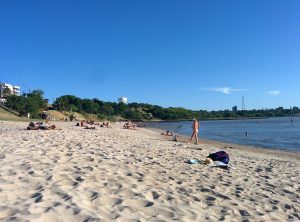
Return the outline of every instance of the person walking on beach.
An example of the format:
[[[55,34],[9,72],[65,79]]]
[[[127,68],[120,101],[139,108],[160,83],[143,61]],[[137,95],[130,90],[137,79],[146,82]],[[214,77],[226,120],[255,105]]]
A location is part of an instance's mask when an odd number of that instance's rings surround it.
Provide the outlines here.
[[[189,142],[193,142],[192,141],[195,136],[196,142],[197,145],[198,143],[198,136],[199,124],[196,118],[193,119],[193,124],[192,129],[193,127],[193,132],[191,137],[189,141]]]

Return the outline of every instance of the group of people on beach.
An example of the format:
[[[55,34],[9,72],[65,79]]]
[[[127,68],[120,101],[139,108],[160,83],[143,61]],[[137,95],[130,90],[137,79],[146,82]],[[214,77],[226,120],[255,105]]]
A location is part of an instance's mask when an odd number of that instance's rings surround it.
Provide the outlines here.
[[[111,123],[108,121],[103,121],[102,123],[98,123],[91,120],[82,120],[79,122],[77,122],[75,126],[85,127],[83,128],[86,129],[96,129],[96,126],[107,128],[112,128]],[[29,123],[26,129],[29,130],[40,130],[38,129],[44,130],[57,129],[55,125],[53,124],[48,124],[48,120],[45,121],[47,122],[35,122],[37,123],[31,122]],[[124,130],[125,129],[131,129],[135,130],[136,129],[136,125],[129,120],[123,125]]]
[[[104,127],[108,128],[112,128],[112,126],[111,126],[109,121],[103,122],[102,123],[102,124],[92,121],[86,120],[81,120],[79,124],[79,122],[75,124],[77,125],[74,126],[80,126],[85,128],[83,129],[96,129],[96,126]]]
[[[176,141],[177,143],[179,136],[174,134],[173,131],[166,130],[166,131],[161,133],[161,135],[166,136],[172,136],[172,141]]]
[[[135,130],[136,129],[136,125],[129,120],[123,125],[124,130],[125,129],[131,129]]]
[[[98,125],[101,127],[111,128],[113,126],[111,126],[109,121],[103,122],[101,123],[103,124],[96,123],[93,121],[89,121],[81,120],[79,124],[78,122],[75,126],[80,126],[85,128],[83,129],[96,129],[96,125]],[[45,130],[56,129],[56,127],[53,123],[52,125],[48,124],[47,120],[46,123],[40,122],[35,123],[31,121],[27,127],[27,130],[39,130],[37,129]],[[192,135],[189,141],[190,143],[195,137],[196,141],[196,144],[198,144],[198,136],[199,124],[196,118],[194,118],[193,121],[193,126],[192,124],[193,131]],[[136,129],[136,125],[129,120],[123,125],[124,130],[125,129],[131,129],[135,130]],[[166,136],[173,136],[172,142],[173,141],[178,141],[178,135],[174,135],[172,131],[168,131],[168,130],[160,134]]]
[[[201,161],[197,159],[191,159],[186,162],[192,164],[197,163],[211,164],[219,162],[223,164],[220,166],[227,166],[227,165],[229,161],[229,157],[227,153],[223,151],[218,151],[220,152],[212,153],[208,156],[207,157],[205,161]],[[57,129],[55,125],[53,124],[48,124],[48,121],[44,122],[46,123],[42,122],[30,122],[27,127],[27,130],[52,130]],[[79,122],[74,126],[80,126],[85,128],[83,129],[96,129],[96,126],[111,128],[110,122],[108,121],[100,123],[96,123],[93,121],[87,121],[83,120]],[[187,142],[191,142],[195,139],[196,144],[198,144],[198,138],[199,124],[196,118],[194,118],[193,121],[192,127],[193,131],[190,140]],[[162,133],[161,134],[161,135],[166,136],[172,136],[172,141],[178,141],[179,136],[174,134],[173,131],[168,130]],[[136,125],[134,124],[129,120],[123,125],[124,130],[125,129],[135,129]]]
[[[189,143],[193,141],[194,138],[196,140],[196,144],[198,144],[198,135],[199,127],[199,123],[195,117],[193,120],[192,130],[193,128],[193,130],[190,140],[188,141]],[[173,131],[167,130],[166,131],[161,133],[161,135],[166,136],[171,136],[173,137],[172,141],[178,141],[178,137],[180,136],[174,134]]]
[[[34,123],[35,122],[30,122],[27,127],[27,130],[52,130],[57,129],[56,126],[57,125],[52,124],[48,124],[47,120],[46,123],[42,122],[38,122]]]

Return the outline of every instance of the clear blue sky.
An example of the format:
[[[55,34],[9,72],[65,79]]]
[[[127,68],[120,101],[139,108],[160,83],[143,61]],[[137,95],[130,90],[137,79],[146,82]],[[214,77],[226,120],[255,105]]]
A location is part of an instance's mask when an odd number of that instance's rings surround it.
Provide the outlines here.
[[[199,1],[154,0],[86,1],[40,0],[30,1],[1,0],[0,5],[0,81],[20,85],[23,90],[41,89],[45,91],[45,96],[51,100],[62,95],[73,95],[83,98],[98,98],[104,101],[116,101],[118,97],[125,96],[132,102],[143,102],[168,107],[183,107],[196,110],[203,109],[212,110],[229,109],[236,104],[240,110],[244,94],[246,109],[300,106],[300,0],[237,0],[217,1],[213,0]]]

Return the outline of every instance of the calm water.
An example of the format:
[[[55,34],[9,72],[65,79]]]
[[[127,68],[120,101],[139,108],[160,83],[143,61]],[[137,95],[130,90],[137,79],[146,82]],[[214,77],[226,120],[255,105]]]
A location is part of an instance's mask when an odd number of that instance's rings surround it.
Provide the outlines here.
[[[254,120],[256,119],[240,120],[227,120],[205,121],[201,121],[200,124],[199,137],[207,139],[238,144],[242,144],[270,148],[282,149],[292,151],[300,151],[300,117],[293,117],[293,122],[291,123],[291,117],[283,117],[281,118],[273,118]],[[171,130],[176,133],[190,136],[192,132],[192,122],[188,121],[183,122],[163,122],[155,124],[155,123],[150,124],[150,126],[167,130]]]

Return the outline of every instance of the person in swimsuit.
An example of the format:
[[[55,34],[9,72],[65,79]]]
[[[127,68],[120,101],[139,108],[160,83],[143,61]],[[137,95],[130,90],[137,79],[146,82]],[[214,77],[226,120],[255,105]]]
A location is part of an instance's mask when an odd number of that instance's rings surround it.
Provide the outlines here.
[[[193,127],[193,132],[191,137],[189,141],[190,142],[192,142],[193,138],[197,139],[196,140],[196,144],[198,144],[198,136],[199,124],[196,118],[193,119],[193,124],[192,129]]]

